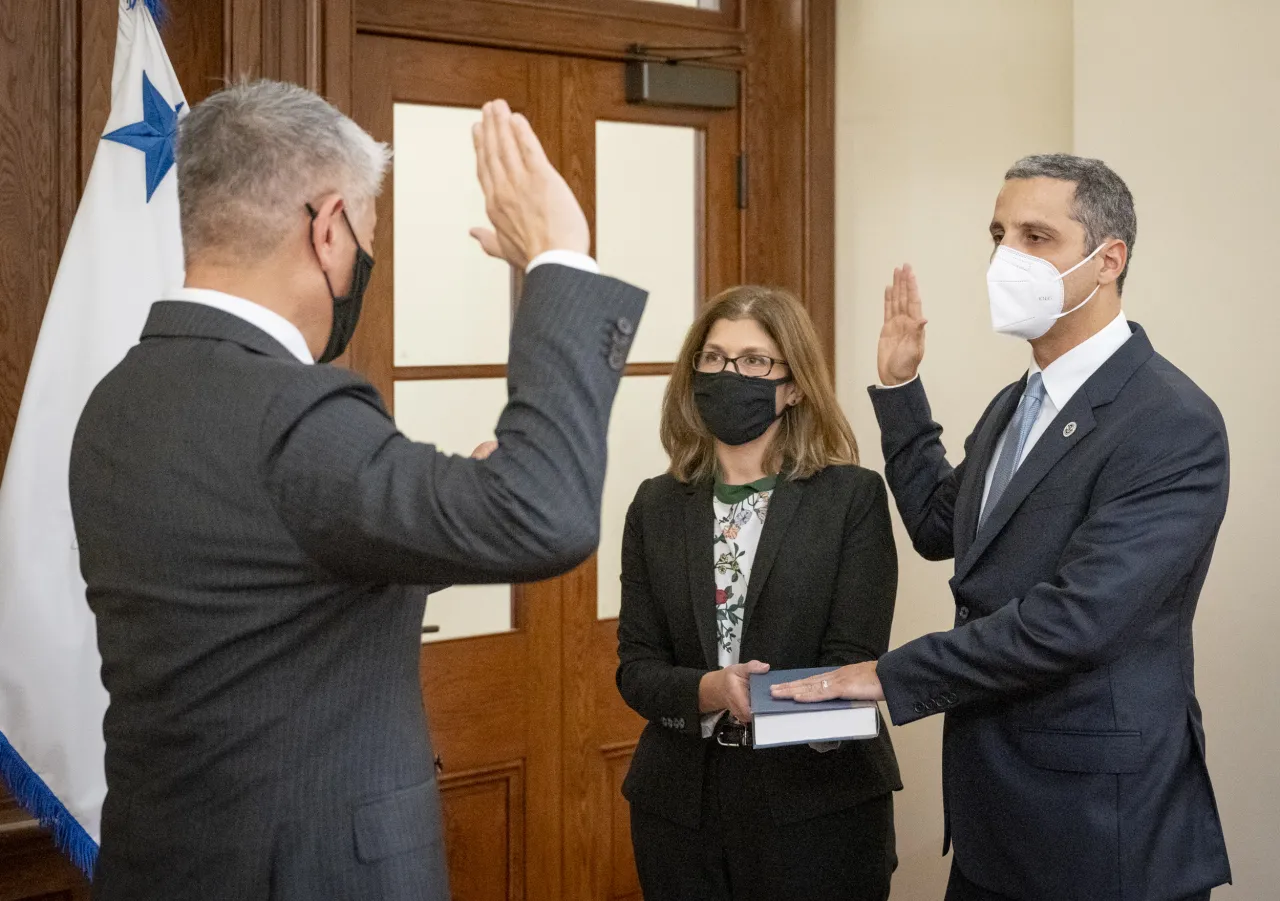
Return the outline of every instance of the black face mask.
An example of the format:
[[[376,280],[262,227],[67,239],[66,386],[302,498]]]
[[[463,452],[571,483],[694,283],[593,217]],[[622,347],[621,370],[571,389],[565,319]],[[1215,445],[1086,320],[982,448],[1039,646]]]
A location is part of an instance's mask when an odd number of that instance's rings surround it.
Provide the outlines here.
[[[327,363],[339,357],[346,349],[356,329],[361,313],[364,293],[370,281],[374,260],[361,246],[344,209],[343,215],[357,247],[352,270],[351,286],[348,293],[342,296],[335,296],[328,274],[322,270],[332,299],[333,311],[331,331],[327,345],[318,359],[317,363]],[[317,216],[315,210],[307,203],[306,208],[313,222]]]
[[[695,372],[693,382],[695,402],[704,422],[715,437],[725,444],[732,446],[742,445],[759,438],[782,415],[777,413],[776,388],[793,380],[791,375],[780,379],[750,378],[727,370],[719,373]]]

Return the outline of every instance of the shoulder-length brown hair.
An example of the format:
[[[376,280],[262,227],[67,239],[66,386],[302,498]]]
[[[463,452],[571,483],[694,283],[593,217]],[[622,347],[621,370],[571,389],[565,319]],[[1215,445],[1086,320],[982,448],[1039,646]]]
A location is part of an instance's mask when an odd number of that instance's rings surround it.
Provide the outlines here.
[[[713,479],[718,468],[714,439],[698,412],[693,393],[694,356],[701,350],[713,325],[720,320],[756,320],[776,343],[800,392],[800,400],[781,415],[781,426],[766,455],[766,470],[779,472],[787,479],[808,478],[827,466],[858,463],[859,457],[854,434],[836,399],[829,370],[809,316],[797,298],[785,290],[755,286],[740,286],[723,292],[703,306],[686,337],[665,392],[660,431],[663,446],[670,458],[670,473],[681,482],[698,482]]]

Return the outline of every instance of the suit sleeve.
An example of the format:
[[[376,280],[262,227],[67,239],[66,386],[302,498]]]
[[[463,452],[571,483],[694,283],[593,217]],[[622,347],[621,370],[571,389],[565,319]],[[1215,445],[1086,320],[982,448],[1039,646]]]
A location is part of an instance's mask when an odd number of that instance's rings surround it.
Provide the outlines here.
[[[1127,652],[1159,606],[1178,594],[1175,590],[1211,549],[1225,512],[1228,484],[1228,453],[1225,433],[1217,417],[1202,413],[1164,412],[1164,422],[1138,423],[1132,432],[1142,438],[1124,442],[1105,465],[1093,494],[1095,506],[1071,537],[1054,580],[1042,583],[991,614],[948,632],[926,635],[891,652],[880,661],[878,671],[894,722],[900,725],[933,713],[1034,691],[1069,675],[1105,666]]]
[[[626,354],[644,306],[645,293],[615,280],[549,263],[530,273],[513,327],[508,366],[509,399],[494,430],[500,447],[485,461],[448,455],[401,435],[373,389],[354,376],[332,367],[313,367],[276,398],[264,429],[265,480],[282,520],[314,561],[342,577],[375,582],[430,584],[530,581],[557,575],[589,557],[598,542],[608,422]]]
[[[702,737],[701,713],[699,709],[699,684],[707,670],[675,665],[674,646],[659,599],[653,596],[648,576],[642,510],[644,489],[642,485],[627,514],[624,530],[621,575],[621,608],[618,623],[619,663],[615,681],[626,704],[647,720],[668,727],[682,723],[678,730],[692,736]]]
[[[821,647],[819,665],[835,667],[878,659],[888,650],[898,579],[897,558],[884,482],[878,475],[868,470],[858,470],[859,483],[845,518],[841,561],[837,573],[836,589]]]
[[[978,429],[965,441],[966,459],[955,469],[949,464],[941,437],[944,429],[933,419],[922,379],[918,379],[906,385],[889,389],[871,387],[869,391],[882,436],[882,449],[886,464],[886,477],[907,531],[917,552],[932,562],[954,557],[954,515],[956,499],[965,474],[968,458]],[[994,400],[978,423],[980,427],[996,404]]]

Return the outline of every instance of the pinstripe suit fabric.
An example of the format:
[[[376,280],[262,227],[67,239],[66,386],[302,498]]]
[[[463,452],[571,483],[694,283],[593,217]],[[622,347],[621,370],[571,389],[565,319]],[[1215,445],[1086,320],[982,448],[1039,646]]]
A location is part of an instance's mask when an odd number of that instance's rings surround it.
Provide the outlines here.
[[[509,362],[510,401],[496,427],[501,448],[484,463],[445,455],[400,435],[373,387],[346,369],[301,364],[264,332],[228,314],[195,304],[160,302],[153,309],[142,340],[92,394],[76,432],[70,470],[72,507],[111,702],[104,724],[108,789],[94,896],[97,901],[446,899],[448,890],[432,750],[419,685],[419,640],[426,584],[525,581],[562,573],[586,557],[597,543],[609,415],[621,372],[615,364],[644,308],[645,293],[617,281],[549,264],[531,272],[513,330]]]

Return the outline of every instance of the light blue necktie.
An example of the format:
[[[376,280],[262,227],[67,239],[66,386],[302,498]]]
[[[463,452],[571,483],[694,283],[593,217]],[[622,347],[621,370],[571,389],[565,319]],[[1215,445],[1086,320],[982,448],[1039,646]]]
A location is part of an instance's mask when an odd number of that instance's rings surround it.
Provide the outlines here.
[[[979,532],[1010,483],[1022,457],[1028,438],[1040,412],[1045,392],[1041,374],[1037,372],[1030,376],[1025,390],[1019,402],[1015,415],[1006,432],[1003,446],[994,471],[986,502],[982,510],[978,528]]]

